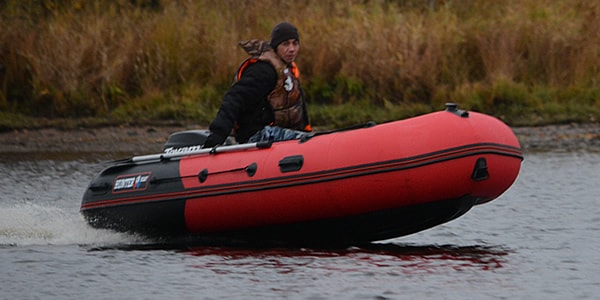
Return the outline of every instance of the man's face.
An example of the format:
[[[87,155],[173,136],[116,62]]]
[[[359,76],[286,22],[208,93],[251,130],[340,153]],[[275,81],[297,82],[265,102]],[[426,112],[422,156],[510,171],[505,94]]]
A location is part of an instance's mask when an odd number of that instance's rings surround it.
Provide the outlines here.
[[[285,41],[284,41],[277,46],[277,50],[276,52],[278,56],[282,58],[285,62],[289,64],[295,60],[298,54],[300,48],[300,44],[298,40],[294,39],[290,39]]]

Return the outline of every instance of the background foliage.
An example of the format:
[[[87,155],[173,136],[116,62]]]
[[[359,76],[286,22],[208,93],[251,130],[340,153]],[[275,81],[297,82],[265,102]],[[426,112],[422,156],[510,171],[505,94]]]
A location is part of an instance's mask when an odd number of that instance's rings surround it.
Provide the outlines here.
[[[596,122],[600,114],[600,2],[584,0],[550,0],[442,1],[424,0],[334,1],[298,0],[294,1],[256,0],[107,0],[103,1],[65,0],[0,0],[0,124],[4,128],[34,126],[42,120],[73,118],[93,123],[112,122],[148,122],[168,120],[206,124],[214,117],[222,96],[231,83],[232,76],[245,54],[236,44],[241,40],[256,38],[268,39],[271,28],[282,19],[294,23],[300,30],[302,48],[298,60],[313,122],[318,126],[337,127],[369,120],[384,122],[442,109],[445,102],[458,102],[462,108],[492,114],[513,125],[531,125],[572,122]]]

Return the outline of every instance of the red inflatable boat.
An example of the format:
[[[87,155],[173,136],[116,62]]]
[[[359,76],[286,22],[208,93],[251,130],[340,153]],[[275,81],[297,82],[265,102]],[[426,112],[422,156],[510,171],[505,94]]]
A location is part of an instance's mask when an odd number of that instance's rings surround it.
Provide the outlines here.
[[[222,146],[204,150],[199,146],[205,137],[205,131],[187,131],[172,134],[163,153],[140,156],[114,162],[93,179],[83,197],[81,212],[92,226],[140,233],[167,238],[180,238],[201,243],[264,242],[327,244],[358,244],[408,235],[453,220],[468,211],[472,206],[485,203],[498,197],[512,185],[518,175],[523,157],[518,141],[510,128],[496,118],[479,113],[462,111],[449,104],[446,110],[409,119],[376,125],[370,123],[348,129],[316,133],[299,140]]]

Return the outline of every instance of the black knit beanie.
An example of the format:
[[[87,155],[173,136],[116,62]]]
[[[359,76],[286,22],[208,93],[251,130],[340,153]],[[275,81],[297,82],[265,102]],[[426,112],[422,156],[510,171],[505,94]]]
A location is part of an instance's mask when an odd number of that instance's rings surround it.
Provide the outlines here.
[[[295,39],[299,41],[299,35],[296,27],[288,22],[283,22],[276,25],[273,29],[271,35],[271,40],[270,44],[273,49],[276,49],[279,44],[290,39]]]

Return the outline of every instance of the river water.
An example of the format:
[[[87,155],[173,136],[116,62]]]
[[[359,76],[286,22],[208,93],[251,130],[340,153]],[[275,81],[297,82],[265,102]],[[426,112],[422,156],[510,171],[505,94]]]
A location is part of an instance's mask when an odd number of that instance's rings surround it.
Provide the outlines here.
[[[346,299],[597,299],[600,292],[600,167],[600,153],[584,152],[526,153],[522,170],[515,184],[501,197],[487,204],[475,207],[465,215],[451,222],[426,231],[360,248],[334,249],[256,249],[205,247],[182,249],[154,245],[140,237],[89,228],[78,213],[81,196],[91,178],[102,168],[101,161],[111,157],[88,155],[0,155],[0,299]]]

